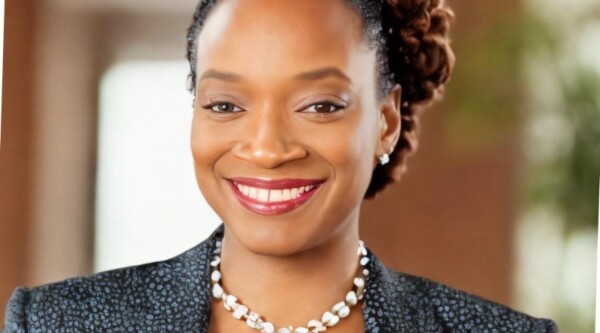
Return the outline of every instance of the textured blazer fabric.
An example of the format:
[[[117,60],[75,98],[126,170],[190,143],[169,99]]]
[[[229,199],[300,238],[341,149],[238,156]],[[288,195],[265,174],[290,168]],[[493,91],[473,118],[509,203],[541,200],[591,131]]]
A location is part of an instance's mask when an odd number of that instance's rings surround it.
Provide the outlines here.
[[[208,333],[211,304],[210,262],[218,239],[222,238],[224,227],[222,223],[206,240],[177,256],[167,260],[112,270],[88,276],[68,279],[64,281],[31,288],[18,287],[8,302],[3,333],[80,332],[155,332]],[[524,333],[544,333],[559,332],[556,324],[550,319],[536,318],[479,297],[424,278],[391,270],[381,263],[367,247],[369,273],[362,308],[364,316],[364,329],[366,333],[425,333],[458,332],[489,333],[497,332]]]

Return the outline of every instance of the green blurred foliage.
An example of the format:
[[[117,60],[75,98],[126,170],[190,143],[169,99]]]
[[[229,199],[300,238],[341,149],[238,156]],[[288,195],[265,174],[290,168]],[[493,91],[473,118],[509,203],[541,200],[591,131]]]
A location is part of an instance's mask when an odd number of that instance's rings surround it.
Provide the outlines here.
[[[598,214],[598,191],[600,172],[600,72],[590,65],[579,62],[572,49],[572,37],[581,26],[576,26],[566,29],[536,14],[526,13],[518,17],[514,15],[494,19],[495,23],[467,40],[456,40],[453,45],[457,59],[452,81],[445,96],[445,104],[453,111],[447,114],[448,137],[452,139],[447,146],[455,153],[492,149],[499,139],[508,135],[523,137],[523,124],[534,110],[530,110],[527,71],[527,56],[533,54],[544,62],[544,68],[549,72],[540,81],[550,76],[558,89],[549,92],[557,103],[556,107],[566,121],[565,130],[571,137],[566,140],[573,143],[571,148],[555,155],[553,159],[524,166],[528,169],[525,184],[520,185],[518,190],[525,208],[537,205],[554,205],[567,223],[565,236],[581,228],[597,228]],[[585,16],[573,20],[582,26],[598,18],[587,11]]]
[[[467,38],[457,39],[453,45],[457,59],[452,81],[448,86],[444,103],[451,112],[445,113],[448,135],[447,149],[453,154],[474,154],[495,149],[501,144],[517,141],[522,145],[523,159],[516,164],[524,171],[515,190],[516,200],[522,213],[538,207],[551,207],[564,222],[564,236],[565,244],[575,232],[597,230],[600,165],[600,65],[587,63],[581,59],[578,48],[581,43],[594,43],[599,41],[580,40],[583,29],[597,23],[600,33],[600,4],[596,10],[581,11],[580,17],[573,17],[572,13],[566,13],[562,21],[557,17],[549,17],[538,8],[522,11],[520,15],[509,15],[491,18],[474,33],[469,30]],[[574,306],[560,293],[564,290],[558,284],[555,290],[549,290],[556,315],[552,317],[559,325],[562,332],[592,332],[594,326],[593,315],[577,313],[580,305]],[[543,122],[549,119],[555,122],[550,126]]]
[[[600,172],[600,71],[598,65],[586,64],[577,57],[577,49],[573,48],[573,38],[586,23],[592,23],[593,15],[573,19],[578,24],[569,28],[561,29],[552,22],[531,16],[524,21],[524,40],[526,47],[525,52],[532,52],[549,62],[544,67],[553,79],[557,88],[553,93],[552,99],[557,101],[557,108],[565,122],[564,127],[571,143],[570,149],[557,153],[551,160],[530,164],[527,205],[552,205],[560,211],[566,224],[566,237],[576,230],[591,228],[596,229],[598,221],[598,192]]]
[[[518,101],[523,90],[520,85],[519,75],[520,59],[523,47],[519,31],[519,20],[512,15],[494,19],[496,23],[485,26],[485,30],[470,34],[469,39],[459,39],[452,42],[456,54],[457,62],[453,72],[452,82],[448,85],[445,102],[453,112],[447,113],[448,135],[453,140],[447,144],[454,152],[479,150],[489,148],[502,137],[514,131],[519,121]]]

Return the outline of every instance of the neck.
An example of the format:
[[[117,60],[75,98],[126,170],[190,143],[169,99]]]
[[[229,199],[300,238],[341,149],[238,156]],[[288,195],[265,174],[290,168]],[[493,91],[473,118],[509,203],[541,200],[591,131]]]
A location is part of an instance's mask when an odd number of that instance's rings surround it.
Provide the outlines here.
[[[318,319],[326,311],[330,311],[334,304],[343,300],[346,294],[351,288],[359,266],[357,253],[358,243],[358,216],[344,224],[337,233],[320,244],[306,251],[285,256],[273,256],[254,253],[243,246],[235,236],[225,228],[221,257],[222,284],[226,292],[238,297],[239,301],[277,326],[289,325],[304,326],[309,319]],[[217,305],[222,308],[222,304]]]

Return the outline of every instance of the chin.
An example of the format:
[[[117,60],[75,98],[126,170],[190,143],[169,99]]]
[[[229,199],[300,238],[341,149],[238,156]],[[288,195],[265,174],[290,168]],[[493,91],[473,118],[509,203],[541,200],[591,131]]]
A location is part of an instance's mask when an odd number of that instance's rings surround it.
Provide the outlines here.
[[[290,227],[283,223],[276,221],[272,224],[263,222],[261,226],[253,226],[249,224],[243,226],[228,224],[227,226],[229,230],[242,246],[251,252],[262,255],[277,256],[290,256],[304,251],[314,245],[315,239],[302,230],[295,226],[289,231]]]

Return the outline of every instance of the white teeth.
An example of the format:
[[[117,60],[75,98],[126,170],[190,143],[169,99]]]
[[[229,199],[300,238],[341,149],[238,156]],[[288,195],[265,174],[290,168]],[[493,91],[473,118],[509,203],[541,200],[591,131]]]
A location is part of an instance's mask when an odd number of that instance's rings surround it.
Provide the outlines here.
[[[269,196],[269,190],[258,188],[260,189],[257,189],[258,194],[257,196],[257,200],[265,202],[268,202]]]
[[[249,196],[254,199],[257,199],[257,189],[255,188],[250,188],[249,192]]]
[[[269,193],[269,202],[278,202],[282,201],[282,190],[270,190]]]
[[[283,201],[290,200],[291,198],[291,190],[289,189],[285,189],[281,192],[283,193],[282,195],[282,199]]]
[[[234,184],[242,194],[251,198],[264,202],[277,202],[286,201],[298,198],[302,194],[311,190],[318,186],[316,185],[310,185],[297,188],[285,189],[276,189],[272,190],[257,188],[252,187],[235,183]]]

